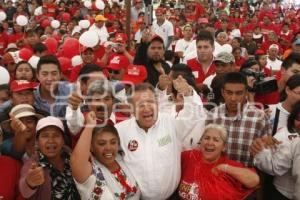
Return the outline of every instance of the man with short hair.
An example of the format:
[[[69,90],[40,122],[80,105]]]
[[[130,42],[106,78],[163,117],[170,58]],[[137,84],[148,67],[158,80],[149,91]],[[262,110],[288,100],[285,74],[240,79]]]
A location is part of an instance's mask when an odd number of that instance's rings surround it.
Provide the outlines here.
[[[223,81],[223,85],[221,92],[224,99],[225,103],[213,109],[212,113],[208,117],[206,124],[215,123],[222,125],[227,129],[228,133],[228,137],[227,150],[226,152],[230,159],[240,162],[248,166],[253,166],[253,157],[250,155],[249,148],[252,142],[255,138],[260,137],[266,134],[271,134],[271,124],[269,120],[265,115],[263,111],[258,110],[255,106],[248,103],[247,100],[248,93],[247,88],[248,84],[245,76],[238,72],[232,72],[225,75]]]
[[[152,27],[153,31],[163,39],[165,49],[169,49],[174,37],[174,33],[173,24],[169,21],[166,18],[164,9],[159,7],[155,11],[156,16],[156,20],[153,22]]]
[[[207,31],[201,31],[203,32],[199,33],[196,39],[197,55],[197,57],[189,60],[187,61],[187,65],[191,68],[196,79],[197,89],[201,90],[203,86],[203,81],[209,76],[215,73],[215,66],[213,62],[214,56],[213,58],[214,46],[214,39],[211,33]]]
[[[148,82],[155,87],[158,82],[160,74],[167,74],[171,71],[169,66],[164,59],[165,48],[164,47],[164,43],[163,39],[159,36],[158,35],[154,35],[153,36],[151,32],[145,32],[143,36],[141,45],[140,46],[137,51],[137,53],[134,59],[134,64],[138,65],[142,65],[146,66],[148,76],[147,78],[147,82]]]
[[[70,93],[73,89],[73,86],[64,82],[60,82],[61,78],[61,71],[60,64],[58,60],[55,56],[51,55],[47,55],[42,57],[41,57],[38,63],[37,68],[37,79],[39,80],[40,84],[37,89],[34,93],[35,99],[35,107],[40,110],[44,111],[48,115],[59,117],[65,117],[65,111],[67,104],[67,100]]]
[[[188,47],[191,43],[193,40],[193,28],[190,24],[186,24],[183,28],[183,38],[178,40],[176,43],[175,48],[175,52],[178,57],[183,61],[184,55],[186,55],[186,51]]]
[[[193,103],[194,96],[199,97],[185,81],[182,77],[174,80],[176,90],[183,95],[184,103],[188,105],[181,110],[176,119],[171,117],[167,114],[160,113],[154,91],[154,87],[147,83],[137,85],[132,92],[132,97],[129,101],[134,106],[134,117],[119,123],[115,127],[117,128],[120,138],[120,145],[124,152],[124,160],[128,167],[132,172],[138,183],[142,195],[141,199],[168,199],[177,188],[180,177],[180,168],[181,142],[197,122],[192,119],[192,110],[196,108]]]

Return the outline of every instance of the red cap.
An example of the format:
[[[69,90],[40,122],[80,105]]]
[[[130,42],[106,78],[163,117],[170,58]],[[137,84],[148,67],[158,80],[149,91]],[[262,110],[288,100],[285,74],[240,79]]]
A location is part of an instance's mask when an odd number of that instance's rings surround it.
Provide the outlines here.
[[[199,18],[198,20],[198,24],[208,24],[209,22],[207,18]]]
[[[108,68],[114,70],[119,70],[124,68],[127,67],[128,63],[127,65],[128,61],[125,59],[128,59],[124,56],[116,56],[112,58],[109,63]]]
[[[155,11],[156,14],[165,14],[165,9],[160,7],[158,7]]]
[[[158,40],[162,42],[163,44],[164,42],[164,41],[160,36],[155,34],[156,35],[153,35],[150,41],[151,44],[153,41],[154,41]]]
[[[140,65],[136,65],[130,64],[127,68],[123,78],[123,82],[131,82],[136,85],[137,84],[144,82],[147,78],[147,71],[145,67],[146,66]]]
[[[15,80],[10,83],[10,88],[11,92],[17,92],[30,89],[32,90],[36,89],[37,84],[33,82],[29,82],[25,80]]]
[[[86,50],[90,50],[94,51],[92,47],[87,47],[83,45],[80,45],[80,52],[82,53],[86,51]]]
[[[115,43],[122,43],[122,44],[126,43],[127,39],[127,36],[125,34],[121,33],[117,33],[114,40]]]
[[[177,16],[173,15],[169,17],[169,20],[175,20],[179,21],[179,18]]]
[[[266,55],[265,51],[261,49],[257,49],[259,50],[256,50],[255,55]]]

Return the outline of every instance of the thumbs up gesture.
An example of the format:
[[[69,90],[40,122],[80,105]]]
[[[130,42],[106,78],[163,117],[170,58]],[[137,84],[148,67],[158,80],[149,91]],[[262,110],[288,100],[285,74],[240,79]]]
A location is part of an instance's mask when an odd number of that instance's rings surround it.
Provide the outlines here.
[[[36,163],[32,163],[27,173],[26,179],[26,183],[32,188],[34,188],[41,185],[45,182],[43,168],[41,166],[37,166],[37,164]]]

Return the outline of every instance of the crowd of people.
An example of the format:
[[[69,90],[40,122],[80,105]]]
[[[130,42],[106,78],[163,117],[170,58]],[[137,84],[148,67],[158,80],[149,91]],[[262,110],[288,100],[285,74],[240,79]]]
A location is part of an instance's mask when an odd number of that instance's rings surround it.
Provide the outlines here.
[[[164,1],[151,4],[147,1],[132,0],[130,14],[126,0],[32,0],[4,0],[0,7],[0,200],[26,199],[115,200],[142,199],[157,200],[161,199],[210,200],[300,200],[300,8],[295,5],[269,0],[256,1],[238,0],[204,0]]]

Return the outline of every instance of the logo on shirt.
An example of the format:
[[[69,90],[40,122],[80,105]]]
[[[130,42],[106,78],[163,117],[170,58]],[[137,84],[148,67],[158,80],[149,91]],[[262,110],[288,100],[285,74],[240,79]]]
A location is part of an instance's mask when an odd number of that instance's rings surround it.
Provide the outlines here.
[[[167,144],[171,143],[172,140],[170,135],[169,134],[165,136],[159,139],[158,139],[157,143],[158,141],[158,146],[162,147],[163,146],[167,145]]]
[[[130,140],[128,144],[128,150],[131,151],[136,151],[138,147],[138,142],[135,140]]]
[[[179,187],[179,195],[182,199],[193,200],[201,200],[201,199],[198,194],[199,194],[199,189],[197,184],[193,183],[188,183],[184,181],[182,181]]]

